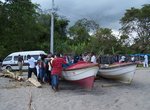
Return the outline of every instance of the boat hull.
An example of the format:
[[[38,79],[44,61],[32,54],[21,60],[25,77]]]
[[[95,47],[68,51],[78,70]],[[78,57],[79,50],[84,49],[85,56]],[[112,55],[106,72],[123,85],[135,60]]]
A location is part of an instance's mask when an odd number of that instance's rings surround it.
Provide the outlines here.
[[[95,76],[91,76],[80,80],[72,81],[71,82],[75,84],[80,85],[80,86],[85,88],[88,89],[92,89],[94,85]]]
[[[97,65],[95,66],[84,68],[76,69],[63,71],[62,74],[62,75],[65,80],[73,82],[79,85],[88,89],[91,89],[93,87],[94,79],[99,69],[99,68]]]
[[[113,67],[101,68],[99,70],[99,75],[105,78],[114,79],[120,82],[125,83],[131,83],[133,79],[136,69],[136,64],[126,64],[122,65],[118,65]]]

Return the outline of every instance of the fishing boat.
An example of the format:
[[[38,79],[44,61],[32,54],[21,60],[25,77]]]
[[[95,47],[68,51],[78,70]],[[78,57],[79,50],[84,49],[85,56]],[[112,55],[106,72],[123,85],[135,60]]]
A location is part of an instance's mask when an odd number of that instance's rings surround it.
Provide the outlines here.
[[[99,69],[99,68],[98,64],[90,63],[81,61],[77,63],[70,66],[63,70],[62,75],[62,76],[65,80],[73,82],[83,87],[88,89],[92,89],[94,83],[94,79]]]
[[[123,83],[127,83],[130,84],[132,82],[136,69],[137,64],[135,63],[116,63],[118,64],[113,64],[109,66],[106,66],[100,67],[99,71],[99,75],[105,78],[114,79],[118,81]]]

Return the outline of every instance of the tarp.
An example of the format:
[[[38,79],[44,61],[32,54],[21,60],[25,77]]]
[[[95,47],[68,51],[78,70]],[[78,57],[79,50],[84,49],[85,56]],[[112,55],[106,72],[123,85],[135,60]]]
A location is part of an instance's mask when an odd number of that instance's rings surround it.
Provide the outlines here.
[[[130,54],[130,56],[142,56],[142,58],[145,54],[146,55],[150,56],[150,54],[138,53],[140,54]]]

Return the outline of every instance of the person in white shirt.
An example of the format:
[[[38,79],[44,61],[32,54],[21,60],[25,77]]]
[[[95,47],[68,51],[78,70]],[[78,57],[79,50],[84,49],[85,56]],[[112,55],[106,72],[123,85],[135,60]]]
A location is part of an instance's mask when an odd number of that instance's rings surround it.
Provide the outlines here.
[[[91,56],[91,63],[92,63],[96,64],[97,62],[96,61],[96,57],[94,53],[92,51]]]
[[[90,62],[91,59],[90,58],[91,54],[90,56],[90,53],[86,53],[85,60],[83,61]]]
[[[28,69],[28,78],[31,78],[32,74],[32,71],[35,75],[36,77],[37,75],[36,64],[36,60],[32,57],[29,55],[27,55],[28,63],[29,64]]]
[[[131,62],[135,62],[135,57],[133,55],[131,58]]]
[[[83,61],[86,61],[86,53],[82,54],[82,57]]]
[[[148,56],[146,55],[144,55],[144,60],[143,65],[144,67],[148,67]]]
[[[126,57],[125,56],[121,56],[121,59],[118,61],[121,63],[125,62]]]

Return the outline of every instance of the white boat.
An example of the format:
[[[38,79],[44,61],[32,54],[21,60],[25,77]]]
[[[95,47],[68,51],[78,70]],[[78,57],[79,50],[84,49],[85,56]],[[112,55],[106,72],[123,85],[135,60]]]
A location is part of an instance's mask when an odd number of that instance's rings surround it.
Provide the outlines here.
[[[99,75],[105,78],[114,79],[120,82],[125,83],[131,83],[133,79],[136,69],[137,64],[133,63],[122,63],[118,64],[115,64],[110,66],[104,67],[100,67],[99,71]]]
[[[85,62],[80,62],[78,63],[77,63],[69,67],[64,70],[63,69],[62,75],[64,79],[75,83],[80,85],[80,86],[90,89],[92,88],[94,83],[94,79],[99,69],[99,68],[98,64],[89,63]]]

